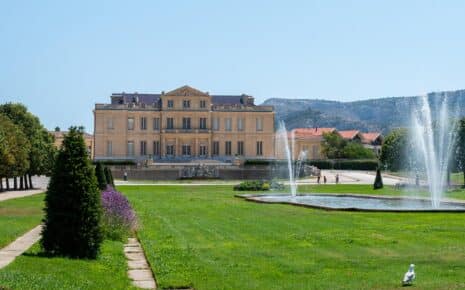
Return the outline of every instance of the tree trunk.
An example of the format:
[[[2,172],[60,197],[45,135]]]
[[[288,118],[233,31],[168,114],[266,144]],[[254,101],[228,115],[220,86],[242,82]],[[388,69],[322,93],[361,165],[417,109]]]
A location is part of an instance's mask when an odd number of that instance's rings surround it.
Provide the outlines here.
[[[4,178],[0,177],[0,192],[4,191],[3,190],[3,179]]]
[[[28,188],[29,190],[28,179],[26,173],[24,176],[24,183],[26,191]]]
[[[32,179],[30,174],[28,174],[29,182],[30,189],[31,189],[35,188],[33,186]]]
[[[21,176],[19,177],[20,183],[20,187],[19,188],[20,190],[24,190],[24,184],[23,180],[24,180],[23,176]]]
[[[10,190],[9,181],[9,177],[7,177],[6,180],[6,190],[9,191]]]
[[[17,184],[18,186],[17,181],[17,177],[15,176],[13,181],[14,181],[13,185],[14,183],[14,190],[17,190],[18,188]]]

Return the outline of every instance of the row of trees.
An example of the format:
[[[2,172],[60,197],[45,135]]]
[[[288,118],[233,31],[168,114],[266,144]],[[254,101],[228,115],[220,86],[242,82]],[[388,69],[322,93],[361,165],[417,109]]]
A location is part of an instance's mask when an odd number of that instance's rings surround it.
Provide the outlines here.
[[[417,150],[414,145],[407,129],[403,128],[392,130],[386,137],[383,144],[380,158],[380,162],[389,170],[394,171],[414,169],[418,169],[420,165],[415,163],[418,161],[414,158],[414,154]],[[452,149],[452,154],[449,166],[449,169],[453,171],[459,171],[463,172],[464,178],[464,185],[465,183],[465,117],[457,123],[455,143]]]
[[[30,113],[23,104],[8,103],[0,105],[0,191],[10,189],[10,184],[9,179],[13,177],[13,189],[28,189],[33,187],[31,176],[36,175],[50,175],[56,153],[56,149],[54,146],[54,139],[43,126],[37,117]],[[4,189],[3,184],[4,179],[6,180]]]
[[[322,152],[327,158],[332,159],[372,159],[376,157],[372,150],[365,148],[361,143],[354,141],[348,141],[344,139],[338,134],[333,132],[334,133],[327,133],[323,134],[322,148]]]

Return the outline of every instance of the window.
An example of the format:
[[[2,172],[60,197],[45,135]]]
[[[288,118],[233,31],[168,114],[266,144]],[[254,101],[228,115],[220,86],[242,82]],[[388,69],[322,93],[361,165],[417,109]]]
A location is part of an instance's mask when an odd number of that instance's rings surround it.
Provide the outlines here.
[[[201,146],[200,144],[199,151],[199,156],[207,156],[208,153],[207,146],[202,144]]]
[[[141,117],[140,122],[140,129],[142,130],[146,130],[147,128],[147,118],[145,117]]]
[[[185,156],[190,156],[191,154],[191,146],[187,144],[183,144],[185,145],[182,145],[182,155]]]
[[[190,100],[183,100],[183,108],[190,108]]]
[[[127,144],[127,155],[130,156],[134,156],[134,142],[132,141],[128,141]]]
[[[237,155],[241,156],[244,155],[244,142],[242,141],[238,141],[237,146]]]
[[[261,141],[257,141],[256,146],[256,155],[258,156],[262,156],[263,154],[263,142]]]
[[[174,106],[174,101],[172,100],[168,100],[167,103],[167,107],[169,108],[173,108]]]
[[[174,129],[174,119],[172,117],[168,117],[170,118],[167,118],[167,129]]]
[[[108,156],[112,156],[112,141],[107,140],[109,141],[107,141],[107,146],[106,155]]]
[[[200,108],[206,108],[206,101],[205,100],[201,100],[200,103]]]
[[[207,129],[207,118],[200,118],[199,124],[199,128],[202,129]]]
[[[134,119],[135,118],[131,117],[129,119],[128,117],[127,129],[130,130],[134,130]]]
[[[153,155],[155,156],[159,156],[160,154],[160,141],[154,141],[153,144]]]
[[[227,131],[231,131],[232,129],[232,119],[230,118],[225,118],[225,130]]]
[[[113,130],[114,128],[113,119],[111,118],[109,119],[107,119],[107,129],[109,130]]]
[[[242,118],[238,118],[237,121],[237,130],[239,131],[243,131],[244,129],[244,119]]]
[[[213,141],[212,155],[219,155],[219,141]]]
[[[218,131],[219,129],[219,118],[213,118],[212,128],[214,131]]]
[[[146,141],[141,141],[140,144],[140,155],[142,156],[146,155]]]
[[[191,129],[191,118],[183,118],[182,128],[186,130],[189,129]]]
[[[174,145],[167,145],[166,148],[166,155],[169,156],[174,156],[175,154],[175,150]]]
[[[153,118],[153,130],[160,130],[160,118]]]
[[[257,118],[256,121],[256,131],[263,131],[263,119],[261,118]]]
[[[231,141],[226,141],[225,144],[225,155],[229,155],[228,156],[232,154]]]

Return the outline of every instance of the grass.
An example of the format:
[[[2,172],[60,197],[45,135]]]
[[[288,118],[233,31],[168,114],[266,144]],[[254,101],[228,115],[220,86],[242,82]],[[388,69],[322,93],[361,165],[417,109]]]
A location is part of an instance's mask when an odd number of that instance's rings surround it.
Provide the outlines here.
[[[136,289],[131,286],[126,274],[127,268],[126,261],[122,250],[123,246],[123,242],[105,241],[102,248],[102,252],[97,260],[82,260],[57,257],[50,258],[42,256],[38,244],[35,245],[24,254],[16,259],[13,263],[0,271],[0,286],[7,287],[13,289],[124,289]]]
[[[193,286],[196,290],[207,289],[391,289],[400,288],[400,282],[410,263],[416,263],[417,279],[414,289],[465,289],[463,274],[465,270],[465,215],[453,213],[363,213],[326,211],[278,204],[258,204],[235,198],[230,186],[187,187],[183,186],[120,186],[121,190],[127,195],[138,213],[141,226],[138,235],[161,288],[176,286]],[[312,187],[317,191],[372,193],[368,186],[345,185],[327,186]],[[394,195],[401,194],[390,187],[375,193]]]
[[[42,210],[43,206],[44,193],[36,195],[22,198],[12,199],[0,202],[0,248],[2,248],[29,230],[41,223],[43,212]]]
[[[127,276],[127,264],[123,252],[123,242],[105,241],[102,247],[102,252],[97,260],[81,260],[56,257],[52,258],[41,255],[39,245],[35,245],[25,253],[17,258],[13,263],[0,270],[0,288],[5,287],[13,289],[133,289]],[[37,195],[0,202],[0,247],[3,247],[41,222],[43,216],[44,194]]]

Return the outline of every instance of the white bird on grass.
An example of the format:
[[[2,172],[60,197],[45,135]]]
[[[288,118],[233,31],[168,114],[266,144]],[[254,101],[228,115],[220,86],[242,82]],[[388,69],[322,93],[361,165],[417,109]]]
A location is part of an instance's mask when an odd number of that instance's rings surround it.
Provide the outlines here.
[[[414,269],[415,265],[414,264],[410,264],[409,270],[405,273],[402,283],[403,286],[407,286],[412,284],[413,280],[415,280],[415,274]]]

